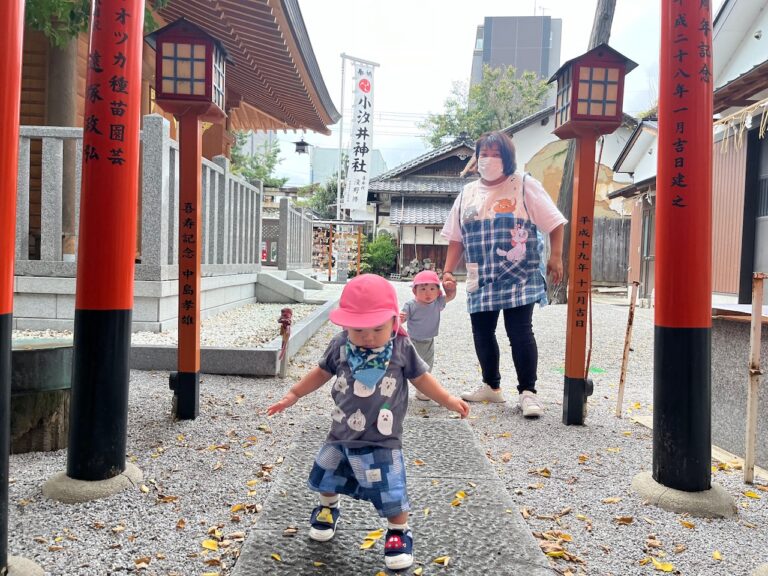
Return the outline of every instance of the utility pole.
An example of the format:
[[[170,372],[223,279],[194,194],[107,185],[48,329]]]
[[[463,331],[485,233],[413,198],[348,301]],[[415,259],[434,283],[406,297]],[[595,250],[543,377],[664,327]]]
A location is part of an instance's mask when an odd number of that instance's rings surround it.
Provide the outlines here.
[[[612,23],[616,4],[616,0],[598,0],[596,7],[588,49],[591,50],[600,44],[609,42]],[[573,180],[574,166],[576,159],[576,141],[571,139],[568,144],[567,151],[559,193],[557,206],[561,213],[567,216],[572,213],[573,193]],[[572,223],[568,222],[565,227],[564,234],[563,257],[563,277],[559,285],[549,287],[548,294],[550,302],[562,304],[567,302],[567,287],[569,279],[569,273],[570,227]]]

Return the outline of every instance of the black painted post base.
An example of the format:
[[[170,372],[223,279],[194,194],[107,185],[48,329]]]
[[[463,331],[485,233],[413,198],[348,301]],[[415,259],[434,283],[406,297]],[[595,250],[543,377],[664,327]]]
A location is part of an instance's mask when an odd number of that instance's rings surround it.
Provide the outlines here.
[[[175,418],[182,420],[188,419],[195,420],[199,413],[199,372],[170,372],[169,383],[170,389],[174,391],[173,404],[173,414]]]
[[[592,395],[593,391],[593,383],[591,379],[579,378],[572,378],[565,375],[564,380],[563,411],[563,423],[567,425],[583,425],[585,421],[587,408],[587,397]]]

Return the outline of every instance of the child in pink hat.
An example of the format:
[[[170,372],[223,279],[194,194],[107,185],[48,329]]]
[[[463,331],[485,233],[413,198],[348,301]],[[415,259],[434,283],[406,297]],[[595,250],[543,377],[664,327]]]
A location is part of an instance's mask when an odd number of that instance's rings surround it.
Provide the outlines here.
[[[455,298],[455,291],[443,295],[440,286],[440,280],[436,272],[429,270],[424,270],[415,275],[412,282],[413,299],[404,304],[400,313],[400,322],[407,322],[409,336],[420,357],[428,364],[430,373],[432,371],[434,362],[434,340],[439,331],[441,313],[445,308],[447,302]],[[415,397],[420,400],[429,400],[428,396],[417,390]]]
[[[330,313],[330,321],[345,328],[332,339],[318,365],[289,390],[281,400],[268,408],[269,415],[283,411],[336,376],[331,392],[335,407],[331,415],[331,429],[315,460],[308,482],[309,489],[320,493],[320,503],[311,513],[309,537],[317,541],[328,541],[334,536],[340,515],[339,494],[370,501],[381,516],[389,520],[385,544],[385,566],[393,570],[408,568],[413,564],[413,535],[408,526],[409,501],[406,488],[405,463],[401,447],[402,426],[408,403],[408,379],[420,391],[439,404],[466,417],[470,408],[465,401],[448,393],[428,371],[428,366],[419,356],[399,322],[399,309],[395,288],[382,277],[366,274],[352,279],[343,290],[338,308]]]

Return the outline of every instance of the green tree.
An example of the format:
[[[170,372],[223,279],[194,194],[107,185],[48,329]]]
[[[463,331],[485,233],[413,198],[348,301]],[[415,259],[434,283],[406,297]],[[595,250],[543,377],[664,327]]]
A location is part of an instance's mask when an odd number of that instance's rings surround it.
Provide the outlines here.
[[[398,253],[398,249],[391,235],[385,231],[381,231],[375,239],[366,243],[365,252],[362,256],[362,260],[365,265],[366,270],[378,275],[385,276],[394,270]]]
[[[43,32],[52,44],[58,46],[64,46],[73,38],[88,29],[91,6],[91,0],[26,0],[25,7],[25,19],[28,26],[32,29]],[[146,4],[144,21],[145,32],[150,32],[156,29],[158,25],[151,14],[150,5],[157,9],[165,7],[169,0],[148,0]]]
[[[299,204],[310,208],[322,219],[336,219],[337,190],[337,174],[336,173],[323,184],[314,183],[299,190],[300,201]]]
[[[242,177],[251,184],[262,183],[266,187],[280,188],[287,182],[288,178],[276,178],[273,173],[280,162],[279,156],[280,150],[279,144],[266,141],[256,149],[254,154],[249,154],[244,150],[249,135],[245,132],[235,132],[235,144],[231,153],[232,171]]]
[[[541,109],[550,88],[545,80],[539,79],[534,72],[526,71],[518,77],[514,67],[503,66],[495,68],[484,65],[482,81],[470,88],[466,82],[454,82],[451,91],[444,104],[444,112],[440,114],[429,114],[425,121],[418,124],[419,128],[427,132],[426,141],[435,148],[465,132],[473,139],[490,130],[500,130],[536,112]]]

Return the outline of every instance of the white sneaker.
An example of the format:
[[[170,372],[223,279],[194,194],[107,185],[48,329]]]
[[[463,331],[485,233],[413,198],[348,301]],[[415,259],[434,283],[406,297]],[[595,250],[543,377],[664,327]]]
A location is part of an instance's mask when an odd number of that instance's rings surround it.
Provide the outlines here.
[[[422,391],[416,390],[415,395],[416,399],[423,401],[430,401],[431,399],[426,395],[421,392]]]
[[[477,389],[471,392],[465,392],[461,394],[461,398],[469,402],[480,402],[501,403],[506,402],[503,393],[500,389],[496,390],[485,384],[481,384]]]
[[[524,390],[519,396],[519,405],[522,410],[523,416],[527,418],[537,418],[541,416],[543,412],[543,408],[542,404],[537,396],[537,394],[527,390]]]

